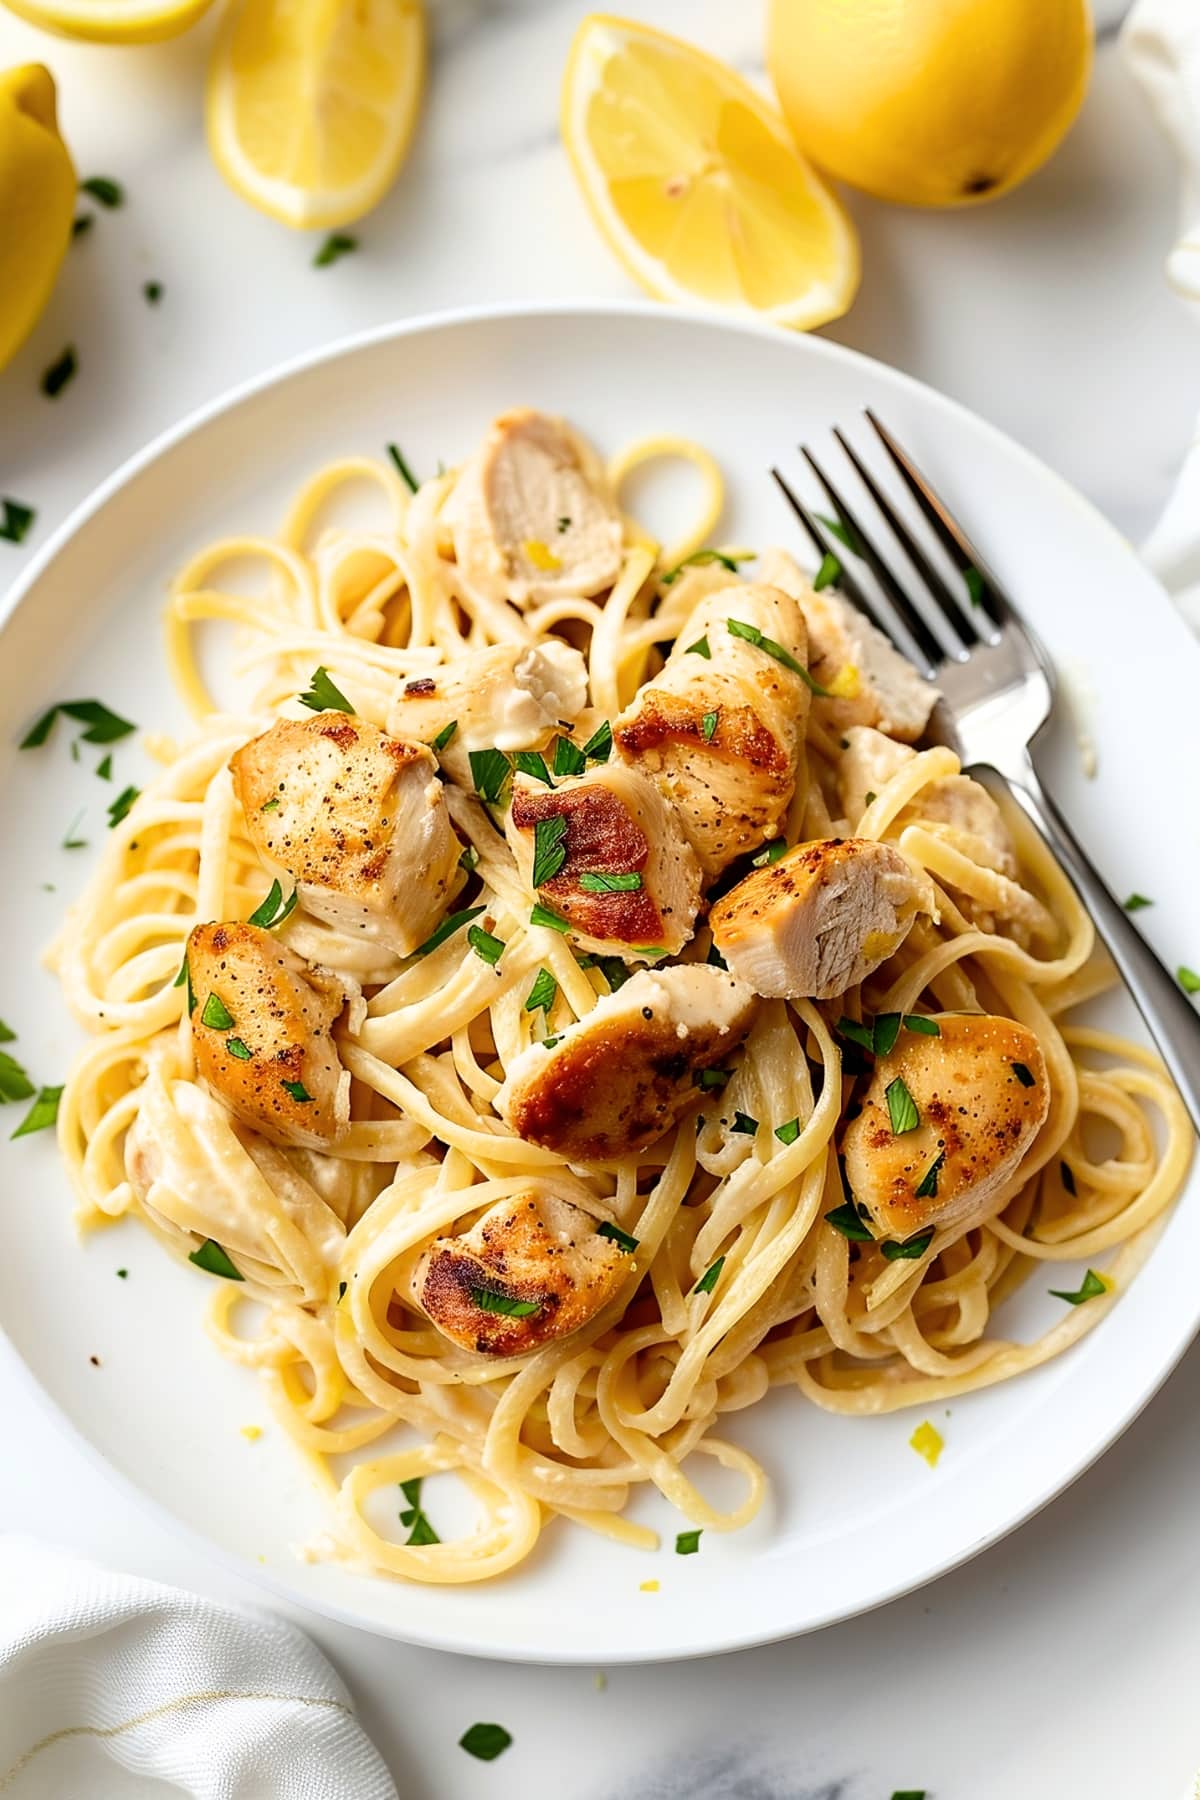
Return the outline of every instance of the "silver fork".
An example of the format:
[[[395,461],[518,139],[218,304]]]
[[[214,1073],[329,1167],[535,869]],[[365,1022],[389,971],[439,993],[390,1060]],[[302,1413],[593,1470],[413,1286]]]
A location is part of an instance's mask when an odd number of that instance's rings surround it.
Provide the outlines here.
[[[921,609],[848,502],[806,447],[800,451],[826,495],[849,548],[869,567],[889,605],[881,607],[848,566],[845,547],[824,534],[817,517],[804,506],[777,468],[771,473],[821,558],[836,557],[838,590],[873,622],[945,697],[936,722],[967,768],[997,773],[1072,880],[1156,1042],[1196,1126],[1200,1132],[1200,1015],[1112,895],[1052,799],[1040,786],[1030,747],[1049,717],[1055,700],[1055,677],[1049,658],[993,572],[913,461],[869,408],[865,414],[922,516],[962,580],[960,600],[845,435],[835,428],[837,441],[923,585],[931,606]]]

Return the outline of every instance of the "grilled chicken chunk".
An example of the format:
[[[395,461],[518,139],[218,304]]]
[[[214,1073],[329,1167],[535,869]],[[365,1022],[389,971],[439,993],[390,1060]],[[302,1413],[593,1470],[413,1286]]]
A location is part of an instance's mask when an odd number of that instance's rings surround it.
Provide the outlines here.
[[[630,956],[636,946],[676,953],[692,935],[700,898],[700,869],[673,811],[650,780],[635,770],[613,761],[559,782],[553,789],[523,774],[515,776],[506,833],[524,881],[543,901],[571,923],[574,941],[590,951]]]
[[[961,774],[933,781],[898,815],[903,822],[914,819],[947,824],[972,841],[966,846],[974,858],[1015,879],[1018,865],[1011,836],[996,802],[981,783]],[[838,762],[838,778],[843,808],[852,825],[860,819],[869,801],[916,753],[910,748],[869,727],[855,726],[845,731],[847,746]]]
[[[550,1044],[533,1043],[512,1065],[494,1104],[518,1135],[579,1163],[613,1161],[642,1151],[671,1127],[695,1097],[695,1078],[703,1071],[721,1065],[741,1044],[752,1021],[757,1000],[747,987],[715,966],[696,964],[638,973]]]
[[[496,418],[480,447],[461,469],[442,516],[451,527],[456,560],[469,586],[491,599],[524,606],[565,597],[596,595],[612,586],[620,570],[623,538],[622,520],[595,454],[561,420],[527,409],[518,409]]]
[[[460,655],[450,667],[405,682],[388,715],[388,729],[398,737],[430,744],[453,725],[451,736],[438,751],[441,764],[459,785],[471,785],[469,752],[493,747],[506,752],[544,749],[557,728],[570,728],[584,708],[587,697],[587,670],[582,654],[564,642],[549,640],[536,646],[501,644]]]
[[[808,629],[809,667],[814,679],[831,694],[814,700],[814,714],[834,733],[844,733],[850,725],[871,725],[897,739],[913,742],[921,736],[940,693],[924,680],[875,625],[832,588],[815,593],[809,580],[786,552],[772,548],[759,561],[760,579],[773,581],[799,601]]]
[[[710,917],[713,938],[733,973],[760,995],[831,998],[864,980],[903,943],[921,904],[922,888],[905,858],[891,846],[866,839],[831,839],[808,842],[785,854],[775,865],[755,870],[714,905]]]
[[[662,671],[643,687],[613,727],[618,754],[654,777],[678,809],[682,826],[707,876],[715,876],[734,859],[777,835],[794,793],[809,703],[809,689],[804,677],[787,664],[806,666],[807,642],[803,616],[796,601],[772,586],[741,584],[707,595],[689,616]]]
[[[422,745],[399,741],[363,719],[331,710],[301,721],[282,719],[233,755],[230,765],[251,841],[270,870],[294,878],[301,901],[311,914],[344,932],[376,941],[403,957],[425,940],[446,908],[461,848],[450,822],[432,753]]]
[[[871,1223],[880,1235],[902,1240],[929,1225],[946,1226],[979,1221],[995,1213],[1006,1198],[1006,1190],[1048,1114],[1050,1099],[1046,1066],[1037,1036],[1014,1020],[989,1015],[937,1014],[938,1037],[901,1030],[892,1053],[878,1060],[859,1115],[845,1128],[842,1143],[847,1183],[855,1201],[868,1208]],[[918,1111],[919,1124],[895,1134],[887,1094],[902,1081]]]
[[[332,1027],[345,1006],[346,992],[335,979],[310,966],[266,931],[240,922],[197,924],[188,936],[186,966],[194,1008],[190,1017],[198,1073],[234,1114],[274,1142],[324,1150],[334,1142],[348,1122],[350,1081],[332,1038]]]
[[[597,1220],[577,1205],[542,1189],[529,1189],[494,1204],[463,1235],[437,1238],[418,1264],[412,1281],[416,1302],[442,1334],[469,1351],[492,1356],[515,1356],[570,1334],[589,1322],[616,1294],[631,1271],[630,1258],[610,1239],[597,1233]]]

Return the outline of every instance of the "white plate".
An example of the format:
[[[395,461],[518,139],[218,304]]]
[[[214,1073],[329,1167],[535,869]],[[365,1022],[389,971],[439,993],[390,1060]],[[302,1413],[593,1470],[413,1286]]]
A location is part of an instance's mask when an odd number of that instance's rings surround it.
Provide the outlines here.
[[[21,1036],[15,1048],[40,1081],[59,1080],[78,1037],[37,954],[90,859],[59,844],[78,807],[88,808],[79,834],[99,838],[110,790],[68,759],[66,733],[35,755],[13,749],[25,724],[52,699],[96,695],[145,727],[183,728],[164,675],[159,618],[165,580],[187,553],[215,535],[274,527],[289,492],[316,463],[399,440],[419,471],[462,455],[494,413],[521,402],[566,412],[607,450],[641,433],[681,430],[710,444],[730,477],[724,537],[753,545],[795,537],[765,472],[772,459],[796,469],[794,446],[875,405],[971,525],[985,554],[1017,595],[1062,667],[1084,675],[1100,776],[1086,782],[1068,729],[1046,746],[1046,776],[1118,892],[1137,887],[1157,900],[1149,926],[1172,963],[1199,955],[1191,899],[1200,888],[1194,809],[1200,654],[1164,595],[1113,530],[1081,498],[1009,440],[937,394],[837,346],[640,305],[447,316],[372,335],[296,363],[189,420],[117,474],[29,569],[0,642],[0,840],[6,849],[0,920],[7,965],[0,1010]],[[323,1528],[326,1504],[264,1410],[254,1375],[225,1364],[202,1334],[206,1279],[172,1262],[131,1222],[77,1244],[66,1183],[49,1136],[5,1144],[0,1323],[51,1405],[132,1490],[255,1579],[315,1610],[406,1641],[488,1656],[597,1664],[681,1657],[758,1643],[842,1619],[934,1578],[994,1541],[1060,1492],[1124,1429],[1168,1373],[1200,1324],[1200,1287],[1179,1273],[1200,1263],[1200,1207],[1185,1197],[1142,1273],[1098,1331],[1055,1363],[1014,1383],[952,1403],[941,1465],[933,1472],[906,1444],[919,1415],[842,1421],[781,1390],[730,1425],[770,1469],[772,1498],[752,1528],[727,1539],[706,1532],[699,1556],[674,1556],[675,1515],[648,1497],[636,1509],[665,1532],[659,1555],[620,1550],[581,1531],[554,1526],[529,1564],[490,1587],[441,1589],[395,1584],[296,1560],[293,1547]],[[1013,1329],[1034,1330],[1058,1310],[1037,1277],[1015,1308]],[[138,751],[118,748],[118,781],[137,780]],[[246,1422],[268,1427],[253,1446],[238,1433]],[[1123,1000],[1106,1016],[1131,1025]]]

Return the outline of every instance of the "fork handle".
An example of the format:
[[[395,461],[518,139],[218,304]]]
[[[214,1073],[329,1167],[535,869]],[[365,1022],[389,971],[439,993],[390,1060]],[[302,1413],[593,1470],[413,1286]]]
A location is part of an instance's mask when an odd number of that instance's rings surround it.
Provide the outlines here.
[[[1200,1015],[1102,880],[1057,806],[1041,785],[1030,759],[1019,779],[1007,778],[1011,793],[1069,875],[1139,1009],[1190,1114],[1194,1127],[1200,1132]]]

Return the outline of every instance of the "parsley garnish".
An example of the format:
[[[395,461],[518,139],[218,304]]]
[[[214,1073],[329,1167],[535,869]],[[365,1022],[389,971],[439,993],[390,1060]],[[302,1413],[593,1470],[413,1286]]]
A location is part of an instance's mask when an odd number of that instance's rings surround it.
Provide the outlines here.
[[[920,1183],[914,1191],[914,1197],[921,1198],[933,1198],[937,1196],[938,1188],[938,1177],[945,1159],[945,1153],[943,1149],[938,1153],[926,1172]]]
[[[815,696],[828,697],[828,690],[821,686],[803,665],[782,646],[774,640],[765,636],[759,627],[730,617],[726,621],[728,632],[761,649],[792,672],[800,676]]]
[[[267,930],[275,928],[284,923],[296,906],[298,898],[298,890],[294,889],[287,900],[283,901],[280,881],[275,879],[261,904],[250,916],[247,922],[251,925]]]
[[[387,448],[388,454],[401,477],[412,493],[418,492],[419,485],[399,447],[393,443],[388,443]]]
[[[1102,1278],[1089,1268],[1079,1289],[1074,1292],[1055,1290],[1049,1290],[1050,1294],[1073,1306],[1078,1305],[1107,1292],[1107,1285]]]
[[[557,519],[557,532],[562,535],[568,530],[571,524],[571,520],[569,516],[559,516]]]
[[[76,351],[73,346],[67,346],[57,360],[44,371],[41,380],[41,390],[46,397],[56,398],[76,374],[78,366]]]
[[[530,914],[530,924],[555,930],[561,933],[567,933],[571,929],[569,921],[553,910],[538,902],[532,908]]]
[[[857,1022],[843,1015],[838,1021],[835,1027],[836,1034],[869,1052],[874,1052],[874,1040],[873,1027],[869,1024]]]
[[[209,1237],[197,1250],[189,1253],[188,1260],[200,1268],[214,1275],[232,1280],[243,1281],[244,1277],[231,1260],[220,1244]]]
[[[349,234],[338,232],[331,232],[325,239],[313,258],[313,266],[320,268],[328,266],[347,254],[354,252],[358,247],[358,240]]]
[[[479,855],[473,844],[468,844],[462,851],[458,860],[458,866],[468,873],[473,872],[478,865]]]
[[[558,994],[558,982],[554,975],[544,967],[539,970],[529,994],[525,1000],[523,1010],[533,1012],[541,1009],[548,1015]]]
[[[728,964],[714,940],[710,945],[705,960],[708,965],[728,971]]]
[[[579,876],[579,885],[585,892],[596,893],[634,892],[642,889],[642,874],[637,871],[611,873],[584,871]]]
[[[135,786],[129,785],[113,800],[108,809],[109,828],[112,829],[126,817],[141,791]]]
[[[894,1790],[890,1800],[927,1800],[927,1790]]]
[[[423,943],[412,952],[413,957],[423,957],[431,953],[463,927],[486,910],[483,904],[475,907],[461,910],[448,916]]]
[[[226,1040],[226,1052],[238,1060],[247,1061],[252,1059],[252,1053],[244,1041],[237,1037],[231,1037]]]
[[[473,1302],[481,1311],[517,1318],[529,1317],[541,1311],[543,1302],[539,1301],[526,1301],[487,1288],[471,1287],[470,1294]]]
[[[885,1093],[893,1135],[902,1135],[918,1127],[920,1123],[919,1111],[902,1077],[896,1077],[886,1086]]]
[[[467,1730],[459,1741],[459,1745],[471,1755],[481,1760],[491,1761],[501,1754],[513,1741],[510,1733],[503,1727],[494,1723],[475,1723]]]
[[[617,992],[630,978],[629,970],[619,956],[614,955],[600,956],[585,955],[576,958],[581,969],[599,968],[611,992]]]
[[[1020,1084],[1025,1087],[1031,1087],[1036,1085],[1036,1078],[1023,1062],[1014,1061],[1011,1066]]]
[[[825,1221],[847,1239],[858,1241],[873,1241],[873,1233],[865,1226],[851,1202],[847,1202],[824,1215]]]
[[[88,840],[80,838],[74,835],[84,815],[84,809],[80,809],[73,819],[62,842],[62,848],[66,850],[87,847]]]
[[[967,565],[961,571],[971,602],[976,605],[982,604],[985,589],[983,579],[978,569],[971,565]]]
[[[873,1030],[873,1043],[874,1053],[878,1056],[887,1056],[893,1048],[899,1033],[901,1018],[898,1013],[890,1013],[876,1015]]]
[[[903,1018],[904,1029],[918,1034],[932,1036],[940,1036],[940,1026],[937,1020],[925,1015],[906,1014]]]
[[[1177,971],[1177,978],[1182,988],[1189,994],[1200,992],[1200,975],[1186,966],[1181,965]]]
[[[560,1043],[562,1034],[545,1037],[542,1041],[541,1047],[547,1051],[551,1050]]]
[[[107,753],[97,766],[95,772],[98,777],[105,780],[112,780],[112,753]]]
[[[1123,903],[1124,910],[1131,913],[1153,905],[1154,901],[1134,891]]]
[[[410,1545],[421,1545],[438,1544],[441,1540],[429,1521],[420,1501],[423,1478],[416,1476],[399,1484],[408,1506],[399,1514],[401,1524],[411,1528],[406,1543]]]
[[[304,1085],[302,1081],[281,1080],[281,1085],[295,1102],[302,1104],[312,1102],[313,1098]]]
[[[583,773],[586,768],[586,758],[583,752],[568,738],[560,736],[556,739],[554,755],[553,771],[556,776],[574,776]]]
[[[120,184],[110,178],[95,175],[80,182],[79,189],[89,195],[106,208],[111,209],[119,208],[124,202],[124,192]]]
[[[752,858],[752,867],[767,867],[772,866],[786,854],[789,846],[784,838],[775,838],[758,854]]]
[[[506,947],[505,942],[478,925],[472,924],[468,930],[467,936],[468,942],[477,955],[486,963],[494,967],[499,961]]]
[[[707,635],[704,635],[692,644],[686,647],[685,654],[696,654],[707,660],[711,660],[711,649]]]
[[[554,785],[543,755],[538,752],[518,751],[513,754],[513,762],[517,770],[552,787]]]
[[[705,713],[702,720],[702,733],[705,743],[711,743],[716,730],[719,718],[719,709]]]
[[[10,1136],[15,1139],[52,1127],[56,1124],[60,1099],[63,1092],[63,1086],[42,1086],[28,1113]]]
[[[605,719],[582,747],[584,758],[595,761],[606,761],[611,754],[613,745],[612,727],[609,721]]]
[[[732,1071],[719,1068],[706,1068],[695,1072],[693,1078],[694,1085],[703,1091],[723,1089],[731,1077]]]
[[[631,1254],[639,1247],[639,1240],[609,1221],[604,1221],[597,1227],[597,1235],[613,1241],[625,1254]]]
[[[208,996],[201,1014],[201,1023],[213,1030],[228,1030],[234,1027],[235,1021],[218,995],[214,991]]]
[[[788,1146],[795,1142],[800,1134],[800,1124],[797,1117],[775,1128],[774,1135],[783,1145]]]
[[[22,542],[37,516],[33,509],[9,497],[2,497],[0,503],[0,540],[16,543]]]
[[[324,665],[317,668],[310,679],[310,687],[298,696],[300,703],[313,711],[334,710],[353,715],[356,709],[334,683]]]
[[[86,214],[82,214],[75,217],[72,224],[72,238],[76,239],[85,235],[92,229],[94,222],[93,216]]]
[[[23,1067],[7,1052],[0,1052],[0,1104],[4,1104],[30,1098],[36,1090]]]
[[[432,741],[432,749],[438,753],[444,750],[452,740],[458,729],[458,720],[454,719],[441,729]]]
[[[923,1232],[904,1242],[885,1240],[880,1246],[883,1255],[887,1261],[902,1260],[915,1260],[920,1258],[928,1247],[934,1234],[934,1228],[931,1226]]]
[[[702,1528],[677,1533],[675,1545],[676,1555],[690,1555],[698,1552]]]
[[[843,572],[841,562],[832,552],[825,552],[820,565],[813,579],[812,585],[815,593],[838,582]]]
[[[497,801],[511,772],[511,765],[508,757],[496,748],[488,748],[480,750],[470,750],[468,754],[473,784],[478,797],[485,802],[492,803]]]
[[[735,1112],[735,1117],[730,1129],[732,1133],[755,1136],[759,1126],[759,1121],[741,1110]]]
[[[830,533],[847,548],[856,554],[861,555],[862,549],[857,537],[850,528],[837,519],[825,514],[817,514],[818,519],[825,525]]]
[[[76,700],[56,704],[48,709],[33,725],[18,745],[21,750],[39,747],[47,741],[59,713],[84,724],[86,728],[81,735],[81,741],[92,744],[107,744],[117,741],[135,730],[137,726],[117,715],[97,700]]]
[[[567,819],[561,813],[537,819],[534,826],[534,851],[532,871],[532,885],[538,889],[559,875],[566,861],[567,855],[566,841]]]
[[[704,548],[694,552],[660,577],[660,584],[665,587],[674,583],[686,567],[718,564],[732,573],[736,573],[740,563],[753,560],[755,553],[751,552],[731,555],[713,548]]]
[[[143,284],[142,292],[144,298],[148,304],[157,305],[163,295],[164,289],[162,284],[157,281],[149,281]]]
[[[723,1253],[705,1272],[693,1289],[693,1294],[711,1294],[715,1287],[720,1276],[726,1258]]]
[[[15,1041],[17,1034],[2,1020],[0,1020],[0,1043]]]

